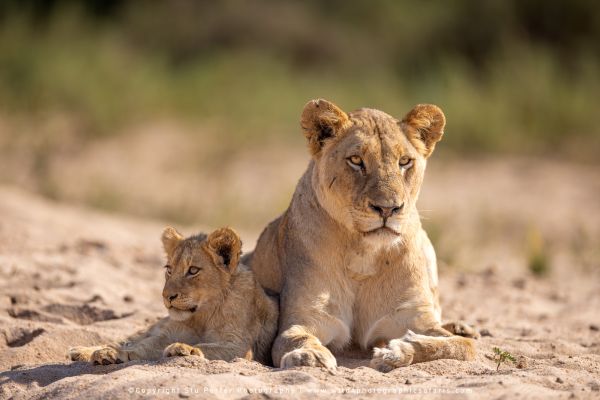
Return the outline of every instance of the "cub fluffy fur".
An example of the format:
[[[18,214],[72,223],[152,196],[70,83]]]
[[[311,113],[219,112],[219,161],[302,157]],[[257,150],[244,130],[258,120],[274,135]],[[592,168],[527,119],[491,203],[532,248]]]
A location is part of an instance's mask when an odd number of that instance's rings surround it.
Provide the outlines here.
[[[241,251],[241,241],[236,232],[228,228],[219,229],[207,236],[202,234],[184,239],[173,227],[164,229],[162,240],[167,257],[163,301],[170,315],[147,330],[129,339],[126,344],[91,347],[76,347],[69,350],[70,359],[76,361],[91,361],[97,364],[110,364],[139,359],[146,360],[155,360],[162,357],[198,355],[211,359],[231,360],[237,357],[243,357],[270,364],[270,350],[277,329],[278,307],[276,300],[267,296],[248,268],[239,262]]]
[[[306,104],[301,117],[301,125],[307,139],[312,159],[298,184],[289,208],[263,231],[253,254],[248,255],[249,264],[263,286],[281,294],[279,334],[273,346],[273,361],[276,366],[318,366],[334,368],[337,361],[330,350],[340,349],[353,342],[364,348],[375,348],[371,366],[383,371],[412,363],[442,358],[471,359],[475,353],[474,340],[452,335],[461,331],[468,336],[477,336],[476,332],[460,323],[442,326],[435,252],[427,235],[422,228],[416,205],[428,158],[443,135],[445,116],[435,105],[418,105],[400,121],[379,110],[363,108],[348,114],[328,101],[318,99]]]

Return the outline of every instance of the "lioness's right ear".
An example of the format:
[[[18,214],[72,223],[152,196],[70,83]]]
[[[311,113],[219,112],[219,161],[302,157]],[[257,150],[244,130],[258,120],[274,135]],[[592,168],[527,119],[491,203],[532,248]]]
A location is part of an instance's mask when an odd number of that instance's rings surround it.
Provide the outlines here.
[[[179,234],[175,228],[171,227],[167,227],[163,232],[161,239],[162,239],[163,247],[168,257],[171,257],[175,249],[179,243],[184,238]]]
[[[308,102],[304,107],[301,118],[301,126],[308,141],[309,147],[312,155],[317,154],[321,149],[325,141],[336,136],[350,121],[347,114],[334,104],[326,100],[320,99],[316,99]]]

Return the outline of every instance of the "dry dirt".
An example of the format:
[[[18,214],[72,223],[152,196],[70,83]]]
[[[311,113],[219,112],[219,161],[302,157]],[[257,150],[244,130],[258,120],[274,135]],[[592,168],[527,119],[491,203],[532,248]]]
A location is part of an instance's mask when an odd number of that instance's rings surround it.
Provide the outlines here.
[[[335,373],[309,368],[278,370],[240,359],[233,362],[207,361],[195,356],[151,362],[132,362],[109,367],[67,362],[64,354],[69,346],[98,344],[127,336],[165,314],[160,296],[163,280],[159,236],[165,224],[103,213],[50,202],[11,187],[0,188],[0,399],[9,398],[173,398],[312,398],[397,398],[402,393],[417,398],[454,396],[458,398],[600,398],[600,188],[598,168],[524,160],[480,161],[472,162],[432,163],[420,202],[425,221],[438,250],[441,267],[441,291],[445,319],[470,322],[482,332],[477,359],[471,362],[444,360],[414,365],[384,374],[368,368],[368,354],[349,351],[339,355],[339,367]],[[526,268],[533,254],[542,254],[549,269],[545,277],[536,277]],[[499,366],[490,358],[494,346],[510,352],[517,361]],[[251,250],[258,232],[241,232]],[[181,227],[186,234],[199,227]]]

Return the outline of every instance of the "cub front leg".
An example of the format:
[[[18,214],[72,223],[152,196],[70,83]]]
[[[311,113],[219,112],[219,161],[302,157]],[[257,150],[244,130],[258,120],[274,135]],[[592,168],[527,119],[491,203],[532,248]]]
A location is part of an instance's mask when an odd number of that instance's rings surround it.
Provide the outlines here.
[[[226,341],[196,344],[195,347],[199,348],[207,359],[212,360],[221,360],[230,361],[236,358],[245,358],[249,360],[255,359],[252,349],[251,340],[244,342],[237,341],[232,339],[231,341]]]
[[[309,333],[306,328],[295,324],[280,334],[275,341],[272,352],[274,365],[277,367],[286,368],[298,366],[302,366],[323,367],[327,369],[334,369],[338,366],[335,358],[329,349],[325,347],[317,337]]]
[[[88,362],[92,361],[92,355],[95,351],[103,348],[103,346],[93,346],[89,347],[83,346],[78,346],[69,348],[67,354],[68,358],[72,361],[81,361]]]
[[[91,362],[97,365],[105,365],[122,363],[130,360],[130,358],[126,351],[122,350],[117,346],[97,346],[89,347],[80,346],[69,348],[68,355],[71,361],[80,361]]]
[[[253,360],[253,355],[251,347],[233,342],[229,343],[201,343],[193,346],[183,343],[179,343],[174,343],[166,347],[163,352],[163,357],[187,356],[192,355],[198,355],[210,360],[221,360],[230,361],[238,357]]]
[[[127,352],[123,351],[119,348],[107,346],[99,349],[94,352],[91,357],[90,361],[96,365],[102,365],[119,364],[130,360],[129,356]]]
[[[189,356],[192,355],[204,356],[204,355],[200,348],[183,343],[178,342],[169,345],[164,349],[163,353],[163,357]]]

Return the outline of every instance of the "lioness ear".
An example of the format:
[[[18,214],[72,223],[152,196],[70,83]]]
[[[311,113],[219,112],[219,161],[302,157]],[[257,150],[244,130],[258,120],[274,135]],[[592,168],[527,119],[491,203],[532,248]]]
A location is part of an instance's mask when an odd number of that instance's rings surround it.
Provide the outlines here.
[[[434,149],[437,142],[442,138],[445,125],[445,117],[441,109],[435,105],[427,104],[419,104],[412,109],[404,118],[401,123],[402,127],[408,138],[418,151],[426,158],[430,156]]]
[[[215,264],[218,266],[224,267],[228,272],[233,272],[238,265],[241,253],[242,243],[238,234],[230,228],[221,228],[211,233],[206,240],[205,244],[205,248]]]
[[[301,126],[308,141],[311,154],[315,155],[320,151],[325,141],[336,136],[350,121],[347,114],[334,104],[326,100],[320,99],[316,99],[308,102],[304,108],[301,117]]]
[[[183,238],[177,231],[174,227],[168,227],[164,229],[161,239],[162,239],[163,247],[168,257],[171,257],[175,249],[179,243]]]

